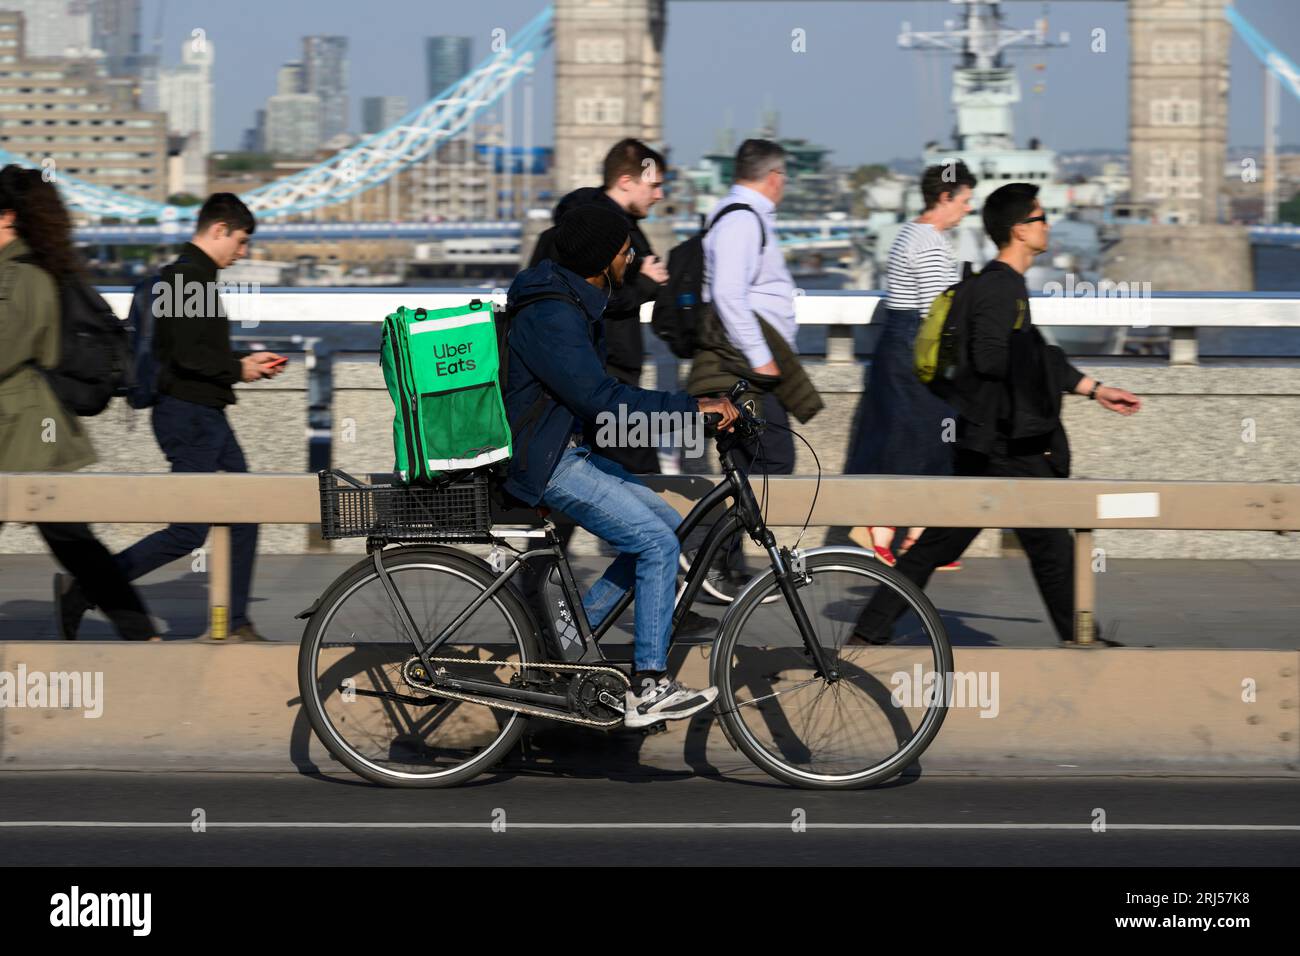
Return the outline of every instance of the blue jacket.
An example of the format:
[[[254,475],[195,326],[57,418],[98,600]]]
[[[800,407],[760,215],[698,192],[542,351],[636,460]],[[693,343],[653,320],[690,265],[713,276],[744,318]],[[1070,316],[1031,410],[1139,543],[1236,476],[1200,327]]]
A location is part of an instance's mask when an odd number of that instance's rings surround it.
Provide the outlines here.
[[[617,415],[621,405],[629,412],[696,412],[699,402],[684,392],[649,391],[621,383],[605,372],[604,324],[602,317],[608,293],[589,284],[575,273],[546,259],[517,275],[508,293],[507,307],[512,313],[522,299],[543,293],[559,294],[569,301],[548,298],[524,306],[511,320],[507,358],[506,410],[513,434],[513,453],[504,487],[511,495],[530,505],[538,504],[571,435],[596,424],[596,416],[604,410]]]

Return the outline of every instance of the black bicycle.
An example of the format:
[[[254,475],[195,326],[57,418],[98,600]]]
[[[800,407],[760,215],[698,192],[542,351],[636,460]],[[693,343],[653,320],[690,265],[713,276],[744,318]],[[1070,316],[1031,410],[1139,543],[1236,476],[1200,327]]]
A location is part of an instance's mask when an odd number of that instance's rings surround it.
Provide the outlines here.
[[[608,732],[621,729],[628,670],[605,659],[599,643],[634,599],[630,591],[593,632],[554,523],[544,509],[493,519],[488,482],[482,475],[435,489],[361,482],[339,471],[321,472],[322,532],[326,537],[366,536],[369,556],[342,574],[300,618],[307,618],[298,661],[302,702],[314,732],[335,759],[369,781],[394,787],[444,787],[463,783],[497,765],[519,740],[531,718],[544,718]],[[711,681],[720,689],[714,710],[730,743],[774,778],[805,788],[848,789],[879,784],[913,764],[935,737],[946,714],[946,695],[911,693],[918,672],[952,673],[952,652],[937,611],[919,588],[860,548],[779,548],[749,481],[732,459],[738,443],[754,441],[766,427],[747,402],[733,430],[715,435],[724,478],[687,515],[676,533],[682,542],[712,519],[687,571],[675,605],[673,633],[699,594],[708,569],[740,531],[762,548],[770,565],[729,602],[709,655]],[[899,593],[909,610],[888,646],[849,646],[847,642],[860,608],[881,587]],[[510,542],[530,539],[540,546],[521,550]],[[486,557],[467,551],[466,545],[487,546]],[[739,404],[745,383],[732,392]]]

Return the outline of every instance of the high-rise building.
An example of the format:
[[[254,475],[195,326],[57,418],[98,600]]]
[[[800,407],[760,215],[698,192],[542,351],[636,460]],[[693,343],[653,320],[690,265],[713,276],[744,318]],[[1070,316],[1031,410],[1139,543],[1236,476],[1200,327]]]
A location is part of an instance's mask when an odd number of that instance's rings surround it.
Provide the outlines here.
[[[275,155],[298,157],[311,156],[323,143],[321,132],[321,101],[315,94],[303,93],[280,93],[267,99],[265,129],[265,150]]]
[[[214,49],[212,41],[205,38],[200,40],[188,39],[182,43],[181,65],[163,69],[159,76],[159,97],[161,111],[167,115],[169,133],[185,137],[184,158],[184,187],[180,191],[202,196],[206,191],[206,158],[212,151],[213,105],[213,87],[212,76]]]
[[[266,150],[265,140],[266,118],[266,109],[255,110],[254,121],[252,126],[244,130],[241,137],[241,144],[240,149],[245,152],[261,153]]]
[[[293,61],[283,64],[277,74],[277,95],[288,95],[306,92],[304,85],[304,67],[300,61]]]
[[[138,74],[140,68],[141,48],[141,0],[95,0],[92,10],[92,45],[104,53],[106,67],[110,76],[126,76]]]
[[[0,11],[21,12],[25,19],[25,50],[28,57],[85,55],[91,47],[91,19],[90,0],[0,0]]]
[[[407,98],[400,96],[374,96],[362,98],[362,129],[364,134],[368,135],[376,133],[396,124],[408,111]]]
[[[320,99],[322,140],[328,140],[349,130],[349,66],[347,56],[348,40],[341,36],[308,36],[303,38],[303,92],[316,95]]]
[[[0,146],[52,171],[56,177],[64,175],[124,192],[133,196],[158,201],[166,199],[167,177],[167,148],[166,117],[161,113],[141,111],[125,107],[120,90],[110,90],[110,83],[99,75],[99,62],[85,58],[28,58],[24,47],[22,14],[0,11]]]
[[[449,87],[460,81],[471,69],[472,37],[441,35],[426,38],[426,69],[428,98],[432,99]]]

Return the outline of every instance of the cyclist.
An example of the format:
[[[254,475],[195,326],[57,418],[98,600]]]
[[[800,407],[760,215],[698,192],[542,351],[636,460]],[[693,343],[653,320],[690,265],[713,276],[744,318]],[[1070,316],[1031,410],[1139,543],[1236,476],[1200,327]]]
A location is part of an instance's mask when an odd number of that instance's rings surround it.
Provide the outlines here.
[[[690,689],[666,674],[679,558],[678,513],[622,466],[593,451],[583,432],[595,433],[597,416],[606,411],[621,421],[658,413],[720,412],[725,430],[740,416],[728,398],[695,399],[683,392],[650,391],[621,383],[606,372],[603,313],[612,291],[620,288],[631,253],[627,218],[605,205],[585,205],[568,212],[555,229],[554,257],[518,274],[508,293],[507,308],[513,316],[509,339],[505,402],[515,445],[504,488],[525,504],[556,509],[621,552],[583,599],[590,626],[597,627],[627,589],[635,584],[634,669],[625,702],[625,724],[632,728],[690,716],[713,703],[718,688]]]

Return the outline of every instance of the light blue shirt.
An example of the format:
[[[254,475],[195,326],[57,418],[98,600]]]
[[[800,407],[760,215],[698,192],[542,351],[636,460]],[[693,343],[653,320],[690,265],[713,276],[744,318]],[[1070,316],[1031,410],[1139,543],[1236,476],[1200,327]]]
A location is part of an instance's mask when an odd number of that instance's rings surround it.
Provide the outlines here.
[[[708,230],[704,240],[705,266],[704,296],[712,304],[731,342],[745,357],[753,369],[774,360],[755,315],[761,316],[795,349],[797,327],[794,304],[795,286],[779,244],[774,202],[758,192],[737,183],[710,214],[707,221],[711,225],[719,210],[737,202],[749,204],[761,216],[766,233],[765,247],[756,215],[746,210],[733,211]]]

